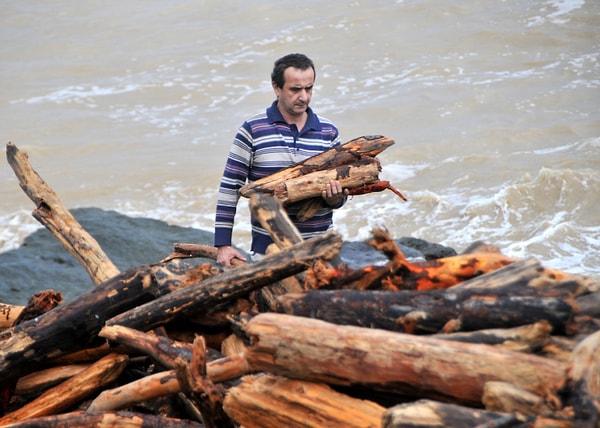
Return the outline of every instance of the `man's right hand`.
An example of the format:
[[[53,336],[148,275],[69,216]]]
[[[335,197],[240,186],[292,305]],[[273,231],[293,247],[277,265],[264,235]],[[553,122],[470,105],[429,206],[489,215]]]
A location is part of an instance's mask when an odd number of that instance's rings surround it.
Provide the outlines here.
[[[231,266],[232,259],[238,259],[242,261],[246,262],[246,257],[240,253],[237,249],[231,246],[221,246],[217,248],[217,257],[216,259],[217,263],[223,266]]]

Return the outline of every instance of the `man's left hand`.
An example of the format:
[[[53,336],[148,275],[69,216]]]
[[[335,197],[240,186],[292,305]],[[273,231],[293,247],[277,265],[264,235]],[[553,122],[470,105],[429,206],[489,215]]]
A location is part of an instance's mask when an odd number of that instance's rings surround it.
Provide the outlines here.
[[[326,185],[326,189],[322,193],[322,197],[327,205],[335,207],[340,206],[344,199],[349,193],[348,189],[342,189],[341,183],[337,180],[332,180]]]

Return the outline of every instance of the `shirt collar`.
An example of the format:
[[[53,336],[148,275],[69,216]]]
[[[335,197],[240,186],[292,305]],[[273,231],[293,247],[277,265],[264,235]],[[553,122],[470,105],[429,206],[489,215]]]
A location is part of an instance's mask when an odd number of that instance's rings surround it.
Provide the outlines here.
[[[281,114],[277,107],[277,100],[275,100],[270,107],[268,107],[266,111],[267,117],[270,123],[287,123]],[[309,130],[310,129],[319,131],[321,128],[321,124],[317,116],[309,106],[307,110],[308,115],[306,124],[305,125],[303,131]]]

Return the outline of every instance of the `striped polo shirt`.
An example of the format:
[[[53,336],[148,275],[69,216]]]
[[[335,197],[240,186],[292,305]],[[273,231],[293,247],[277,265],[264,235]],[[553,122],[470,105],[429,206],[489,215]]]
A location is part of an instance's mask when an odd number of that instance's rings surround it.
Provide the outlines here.
[[[237,132],[227,159],[219,189],[215,220],[215,246],[232,245],[232,233],[239,196],[239,189],[248,182],[253,182],[329,149],[341,144],[338,130],[332,122],[315,114],[309,106],[308,117],[304,128],[300,133],[294,124],[290,125],[284,119],[276,106],[277,100],[265,111],[244,122]],[[322,208],[311,219],[298,223],[296,216],[302,204],[291,204],[285,207],[291,219],[305,239],[317,236],[332,228],[332,208]],[[273,242],[268,233],[256,220],[252,219],[252,240],[251,251],[264,254],[268,245]]]

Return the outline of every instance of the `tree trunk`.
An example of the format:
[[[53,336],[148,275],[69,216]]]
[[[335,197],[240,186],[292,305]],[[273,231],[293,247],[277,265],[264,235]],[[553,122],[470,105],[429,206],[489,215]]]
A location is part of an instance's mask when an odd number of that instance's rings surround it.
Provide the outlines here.
[[[490,328],[506,328],[530,324],[543,320],[548,321],[557,332],[564,332],[574,313],[573,307],[569,302],[570,297],[567,293],[528,287],[523,288],[505,287],[500,289],[429,290],[425,291],[408,290],[394,291],[320,290],[315,290],[300,294],[286,294],[278,298],[280,312],[299,316],[316,318],[336,324],[366,326],[413,334],[427,334],[443,332],[468,331]]]
[[[455,400],[460,403],[480,406],[485,383],[491,381],[506,381],[538,395],[551,394],[555,386],[564,379],[567,365],[561,362],[531,355],[497,349],[486,345],[460,343],[360,327],[334,325],[326,322],[281,314],[266,313],[257,315],[247,323],[246,332],[252,342],[245,355],[250,366],[255,369],[293,378],[329,383],[335,385],[359,385],[376,390],[401,393],[412,396],[416,394],[436,399]]]

